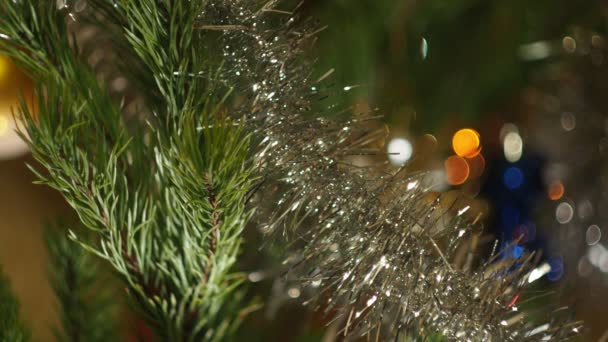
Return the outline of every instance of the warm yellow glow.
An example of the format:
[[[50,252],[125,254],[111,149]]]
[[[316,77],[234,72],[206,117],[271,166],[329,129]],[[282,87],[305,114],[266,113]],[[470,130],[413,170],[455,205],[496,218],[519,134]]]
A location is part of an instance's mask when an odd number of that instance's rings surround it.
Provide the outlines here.
[[[464,183],[468,179],[470,171],[466,160],[461,157],[453,155],[446,160],[444,164],[447,178],[447,182],[452,185],[459,185]]]
[[[8,119],[5,114],[0,114],[0,137],[4,135],[8,132],[9,124]]]
[[[6,56],[0,55],[0,80],[6,79],[5,78],[9,72],[12,66],[12,63]]]
[[[472,158],[479,154],[480,150],[480,137],[477,131],[469,128],[465,128],[458,131],[454,134],[452,141],[452,146],[456,154],[461,157]]]

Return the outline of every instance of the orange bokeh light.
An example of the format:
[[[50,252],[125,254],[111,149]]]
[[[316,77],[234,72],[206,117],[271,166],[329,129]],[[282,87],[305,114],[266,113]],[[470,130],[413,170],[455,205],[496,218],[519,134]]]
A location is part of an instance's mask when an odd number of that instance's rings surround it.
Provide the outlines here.
[[[459,185],[464,183],[468,179],[470,172],[469,166],[465,159],[459,156],[453,155],[446,160],[444,164],[446,173],[446,177],[449,184],[454,185]]]
[[[565,192],[564,184],[560,181],[556,181],[552,183],[551,183],[548,188],[548,197],[552,200],[556,201],[562,198]]]
[[[461,157],[472,158],[479,154],[481,150],[480,141],[480,136],[478,132],[474,130],[469,128],[465,128],[460,130],[455,133],[452,139],[452,146],[454,151],[457,155]]]

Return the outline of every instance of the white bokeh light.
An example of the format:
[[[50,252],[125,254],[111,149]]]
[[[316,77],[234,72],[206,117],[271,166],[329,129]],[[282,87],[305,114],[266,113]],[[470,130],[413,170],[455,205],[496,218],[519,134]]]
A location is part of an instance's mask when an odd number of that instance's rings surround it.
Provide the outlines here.
[[[404,165],[412,156],[413,152],[413,147],[411,143],[407,139],[403,138],[393,138],[389,143],[387,147],[388,156],[390,161],[393,165],[400,166]]]
[[[523,141],[519,133],[513,131],[506,134],[504,138],[503,145],[504,153],[505,157],[508,161],[513,163],[518,161],[521,158],[523,150]]]

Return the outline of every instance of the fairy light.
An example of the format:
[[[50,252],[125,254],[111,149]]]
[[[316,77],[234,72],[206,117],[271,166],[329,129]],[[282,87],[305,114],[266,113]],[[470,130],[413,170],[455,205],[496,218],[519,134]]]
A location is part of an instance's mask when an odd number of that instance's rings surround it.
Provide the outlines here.
[[[563,183],[560,181],[556,181],[552,183],[551,183],[549,187],[548,188],[548,196],[550,200],[556,201],[562,198],[564,194],[565,190]]]
[[[590,246],[592,246],[596,244],[600,241],[602,233],[601,234],[601,229],[596,225],[592,225],[587,228],[586,235],[586,243]]]
[[[503,177],[503,181],[506,187],[511,190],[515,190],[521,187],[525,180],[523,171],[519,167],[511,166],[505,171]]]
[[[528,277],[528,283],[531,283],[539,279],[550,272],[551,270],[551,266],[547,263],[543,263],[543,264],[536,268],[531,271]]]
[[[479,154],[481,150],[480,143],[480,136],[478,132],[474,130],[469,128],[465,128],[460,130],[455,133],[452,139],[452,146],[454,151],[458,156],[463,157],[472,158]]]
[[[460,185],[464,183],[468,178],[470,173],[469,166],[466,161],[462,158],[458,156],[450,156],[444,163],[445,167],[446,175],[448,183],[452,185]]]
[[[557,206],[555,214],[556,218],[557,221],[561,224],[565,224],[569,223],[572,219],[574,215],[574,209],[572,205],[570,203],[566,202],[562,202]]]
[[[402,138],[393,138],[389,143],[387,147],[388,156],[391,163],[396,166],[401,166],[405,164],[411,157],[413,153],[413,149],[412,145],[408,139]]]
[[[515,131],[511,131],[505,135],[503,142],[503,149],[505,158],[510,162],[513,163],[517,162],[521,157],[523,153],[523,141],[519,133]]]
[[[423,37],[421,40],[420,49],[420,53],[423,60],[427,58],[428,56],[428,41]]]

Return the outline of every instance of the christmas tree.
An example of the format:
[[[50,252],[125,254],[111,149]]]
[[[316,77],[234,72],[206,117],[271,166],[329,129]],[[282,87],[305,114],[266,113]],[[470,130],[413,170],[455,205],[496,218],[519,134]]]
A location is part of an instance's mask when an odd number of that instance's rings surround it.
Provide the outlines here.
[[[246,295],[246,277],[237,267],[247,223],[261,228],[270,244],[286,257],[284,279],[305,289],[310,305],[329,315],[338,336],[387,340],[426,339],[520,341],[567,339],[579,332],[581,325],[562,307],[547,305],[544,317],[531,317],[517,307],[530,296],[526,289],[548,270],[534,252],[509,255],[510,245],[491,248],[484,257],[475,256],[482,233],[478,216],[470,216],[467,203],[437,192],[435,173],[388,165],[383,147],[387,134],[379,110],[361,110],[332,99],[331,70],[317,71],[307,55],[322,29],[301,13],[301,4],[233,0],[219,1],[154,0],[28,1],[1,0],[0,49],[35,82],[35,92],[23,98],[16,114],[25,126],[20,133],[42,168],[32,167],[40,182],[60,192],[76,213],[80,223],[71,226],[67,240],[51,230],[47,242],[52,261],[51,276],[63,316],[57,338],[68,341],[113,339],[115,317],[106,294],[95,291],[95,283],[104,278],[99,269],[108,266],[128,295],[130,306],[161,341],[234,340],[242,320],[258,306]],[[27,334],[13,299],[5,300],[0,310],[6,313],[6,340],[26,340]],[[462,160],[478,155],[480,141],[457,152]],[[85,29],[94,30],[94,40],[80,35]],[[4,284],[2,296],[11,297]]]

